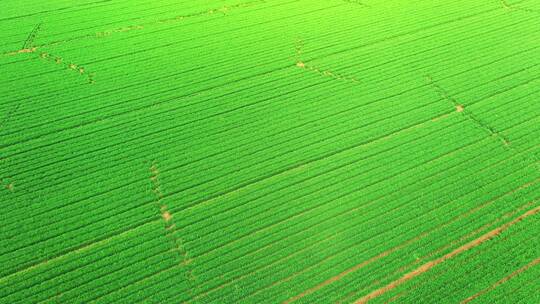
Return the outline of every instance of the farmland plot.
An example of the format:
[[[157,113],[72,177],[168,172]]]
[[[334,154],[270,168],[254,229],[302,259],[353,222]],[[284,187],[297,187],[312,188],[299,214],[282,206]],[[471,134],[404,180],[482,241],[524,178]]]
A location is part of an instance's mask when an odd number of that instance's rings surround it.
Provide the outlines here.
[[[444,1],[246,0],[179,1],[118,0],[36,1],[8,0],[0,2],[0,287],[0,303],[540,303],[540,59],[540,2],[533,0]]]

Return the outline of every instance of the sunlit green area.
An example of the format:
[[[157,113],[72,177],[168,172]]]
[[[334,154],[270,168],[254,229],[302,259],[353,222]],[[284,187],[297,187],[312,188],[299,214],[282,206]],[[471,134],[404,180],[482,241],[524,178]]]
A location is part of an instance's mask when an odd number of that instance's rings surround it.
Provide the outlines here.
[[[435,1],[417,0],[212,0],[204,1],[98,0],[3,0],[0,9],[0,303],[540,303],[540,0]]]

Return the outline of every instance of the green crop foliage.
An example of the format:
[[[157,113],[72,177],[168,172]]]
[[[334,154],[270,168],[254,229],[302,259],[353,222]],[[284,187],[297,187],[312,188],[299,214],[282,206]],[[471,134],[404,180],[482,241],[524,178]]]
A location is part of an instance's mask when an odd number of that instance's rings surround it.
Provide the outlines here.
[[[26,303],[430,303],[540,303],[540,2],[535,0],[441,1],[411,0],[209,0],[205,1],[95,0],[0,0],[0,304]]]

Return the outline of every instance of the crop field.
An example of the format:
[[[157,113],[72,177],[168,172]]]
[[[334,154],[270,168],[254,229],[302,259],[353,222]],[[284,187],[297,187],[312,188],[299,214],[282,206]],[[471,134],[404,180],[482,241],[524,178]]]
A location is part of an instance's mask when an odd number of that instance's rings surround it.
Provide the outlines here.
[[[540,303],[540,1],[536,0],[196,0],[1,0],[0,9],[0,304],[25,303],[324,303]]]

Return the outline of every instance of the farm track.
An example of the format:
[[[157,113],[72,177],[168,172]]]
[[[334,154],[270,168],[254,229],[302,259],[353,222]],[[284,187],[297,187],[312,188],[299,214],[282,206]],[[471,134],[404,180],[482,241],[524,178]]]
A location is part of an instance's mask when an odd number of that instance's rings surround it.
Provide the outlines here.
[[[540,128],[540,5],[532,0],[430,2],[418,0],[396,1],[219,0],[207,1],[161,1],[97,0],[40,2],[7,0],[0,4],[0,147],[0,303],[427,303],[534,303],[539,300]]]

